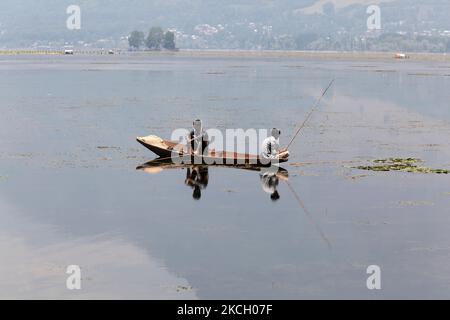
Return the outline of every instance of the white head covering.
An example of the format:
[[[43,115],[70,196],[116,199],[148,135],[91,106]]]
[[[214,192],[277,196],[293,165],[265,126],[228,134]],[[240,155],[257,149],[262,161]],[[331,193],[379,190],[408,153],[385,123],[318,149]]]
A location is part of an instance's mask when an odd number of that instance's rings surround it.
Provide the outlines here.
[[[272,128],[271,133],[272,136],[276,139],[278,139],[281,133],[281,131],[280,130],[276,128]]]

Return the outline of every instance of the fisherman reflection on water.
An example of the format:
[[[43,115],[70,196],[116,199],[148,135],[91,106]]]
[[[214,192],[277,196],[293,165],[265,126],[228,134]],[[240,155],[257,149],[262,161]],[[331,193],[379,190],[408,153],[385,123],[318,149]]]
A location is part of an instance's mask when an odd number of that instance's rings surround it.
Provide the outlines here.
[[[208,166],[193,166],[187,168],[186,175],[185,184],[189,186],[193,189],[193,195],[192,195],[195,200],[199,200],[201,197],[201,189],[205,189],[207,187],[209,178],[208,170]]]
[[[208,185],[209,177],[208,166],[192,166],[186,168],[186,175],[185,184],[193,189],[192,197],[196,200],[200,200],[201,196],[201,190],[206,189]],[[273,201],[277,201],[280,197],[279,193],[277,189],[279,182],[279,178],[276,171],[272,168],[268,168],[266,169],[262,169],[259,175],[260,177],[261,186],[264,192],[270,194],[270,199]]]
[[[279,179],[276,172],[271,168],[267,168],[269,169],[263,170],[260,173],[260,180],[263,191],[269,194],[270,194],[270,199],[273,201],[277,201],[280,197],[280,196],[277,189],[279,183]]]
[[[185,168],[186,172],[184,184],[193,190],[192,195],[193,199],[200,200],[202,195],[202,190],[207,188],[209,181],[209,169],[208,165],[178,165],[174,164],[170,161],[162,161],[157,159],[136,167],[139,169],[151,174],[156,174],[169,169]],[[278,190],[278,186],[281,181],[288,181],[288,171],[276,166],[272,166],[270,167],[256,169],[243,167],[236,168],[240,170],[249,170],[254,172],[258,172],[262,189],[266,193],[270,194],[270,199],[273,201],[279,200],[280,196]]]

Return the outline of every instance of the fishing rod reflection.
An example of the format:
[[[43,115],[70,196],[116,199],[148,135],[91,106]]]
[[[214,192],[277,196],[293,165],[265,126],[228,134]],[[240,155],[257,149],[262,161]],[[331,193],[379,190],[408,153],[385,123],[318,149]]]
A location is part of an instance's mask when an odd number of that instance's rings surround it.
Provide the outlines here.
[[[209,165],[196,165],[174,164],[170,159],[166,160],[160,160],[156,159],[137,167],[136,169],[153,174],[170,169],[186,169],[186,176],[184,181],[185,185],[192,189],[192,196],[194,200],[200,200],[202,196],[202,190],[207,188],[209,180]],[[228,168],[246,170],[259,172],[260,183],[263,191],[267,193],[272,201],[276,201],[280,199],[278,188],[280,181],[288,181],[288,172],[286,169],[279,167],[270,167],[246,166],[225,166]]]

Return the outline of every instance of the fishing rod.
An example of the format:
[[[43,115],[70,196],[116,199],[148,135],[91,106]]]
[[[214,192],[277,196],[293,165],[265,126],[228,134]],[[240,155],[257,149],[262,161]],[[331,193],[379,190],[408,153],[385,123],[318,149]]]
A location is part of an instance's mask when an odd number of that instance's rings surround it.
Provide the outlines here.
[[[289,147],[293,142],[301,130],[306,124],[309,119],[318,106],[321,100],[325,95],[334,82],[335,80],[335,78],[333,78],[327,87],[319,98],[316,103],[312,108],[308,114],[305,119],[302,123],[285,149],[287,150]]]

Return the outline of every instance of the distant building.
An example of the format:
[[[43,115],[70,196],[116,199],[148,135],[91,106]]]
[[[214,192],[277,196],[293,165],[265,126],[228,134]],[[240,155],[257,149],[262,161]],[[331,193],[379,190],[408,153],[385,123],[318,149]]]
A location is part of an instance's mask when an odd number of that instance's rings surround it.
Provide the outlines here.
[[[404,53],[396,53],[395,56],[396,59],[407,59],[410,57]]]

